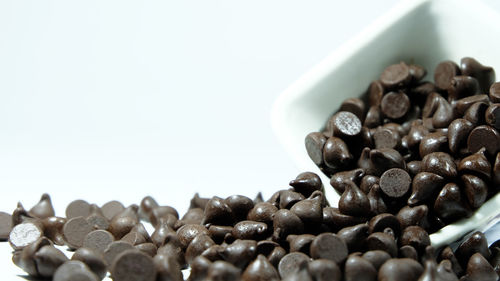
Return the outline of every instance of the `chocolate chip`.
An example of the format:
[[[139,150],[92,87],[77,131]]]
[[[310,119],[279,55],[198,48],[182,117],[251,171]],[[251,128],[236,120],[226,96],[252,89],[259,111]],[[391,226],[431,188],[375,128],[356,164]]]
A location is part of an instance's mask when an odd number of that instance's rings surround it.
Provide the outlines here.
[[[74,280],[89,281],[97,281],[101,279],[97,276],[91,271],[87,265],[80,261],[75,260],[71,260],[66,262],[59,267],[55,272],[52,281],[70,281]]]
[[[138,211],[141,218],[147,221],[149,221],[150,216],[152,211],[160,205],[157,202],[154,198],[150,196],[146,196],[141,200]]]
[[[497,130],[490,126],[482,125],[477,127],[472,130],[468,137],[467,144],[469,151],[472,153],[476,152],[484,146],[489,155],[495,155],[500,149],[500,135]]]
[[[342,103],[340,107],[339,111],[345,111],[350,112],[357,116],[359,120],[363,120],[364,119],[365,107],[364,103],[361,99],[357,98],[346,98]]]
[[[426,247],[430,245],[430,238],[428,233],[422,228],[418,226],[409,226],[404,229],[399,240],[399,242],[402,246],[409,245],[415,248],[419,253],[423,253]]]
[[[454,273],[458,276],[462,276],[463,274],[463,270],[455,255],[454,254],[453,250],[448,246],[446,246],[441,252],[438,257],[442,260],[449,260],[451,263],[452,269]]]
[[[154,208],[153,208],[149,216],[149,220],[153,226],[158,224],[160,220],[177,220],[179,217],[178,213],[176,209],[170,206],[158,206]]]
[[[381,82],[377,80],[372,82],[371,83],[368,90],[368,94],[369,102],[370,106],[378,106],[384,94],[384,88]]]
[[[204,198],[200,197],[198,193],[195,193],[195,194],[191,200],[190,203],[190,208],[188,209],[200,208],[204,210],[206,206],[206,205],[210,199],[211,198]]]
[[[293,252],[284,256],[279,263],[278,267],[278,271],[282,279],[286,278],[289,275],[295,272],[299,265],[303,263],[304,262],[309,262],[310,258],[310,257],[300,252]]]
[[[231,226],[225,226],[211,225],[208,229],[210,236],[217,244],[219,244],[223,242],[225,236],[233,231],[233,227]]]
[[[289,251],[292,252],[303,252],[301,253],[309,254],[310,249],[310,245],[314,239],[315,237],[314,235],[310,234],[302,234],[300,235],[289,235],[286,239],[289,245]]]
[[[466,143],[467,138],[472,130],[474,126],[471,122],[465,119],[459,118],[451,122],[448,128],[448,140],[449,148],[452,153],[457,153],[462,146]]]
[[[12,217],[11,215],[4,212],[0,212],[0,241],[5,241],[7,240],[12,229]]]
[[[344,227],[351,226],[362,223],[366,222],[366,218],[346,215],[341,213],[338,208],[329,207],[325,207],[323,210],[323,223],[333,230],[337,230]]]
[[[45,245],[38,250],[34,255],[34,259],[39,276],[45,278],[51,278],[54,274],[58,267],[59,267],[68,260],[65,254],[60,250],[56,248],[52,245]]]
[[[480,253],[484,258],[488,259],[491,255],[491,253],[488,247],[488,243],[484,234],[478,231],[476,231],[470,235],[467,239],[460,244],[455,253],[456,256],[461,264],[465,265],[471,256],[475,253]]]
[[[388,260],[392,257],[386,252],[381,250],[373,250],[371,251],[366,251],[362,256],[365,260],[369,261],[377,271],[378,271],[381,266]]]
[[[343,171],[333,174],[330,179],[330,184],[337,192],[342,193],[344,192],[347,184],[349,182],[359,183],[361,179],[365,174],[363,170],[364,169],[358,168],[358,169]]]
[[[488,95],[482,94],[484,95],[475,95],[463,98],[458,100],[454,103],[454,107],[458,115],[464,115],[469,108],[474,104],[479,102],[482,103],[489,103],[489,100]]]
[[[308,265],[308,269],[311,275],[315,281],[341,281],[341,271],[338,265],[334,262],[330,260],[324,259],[318,259],[311,261]]]
[[[466,111],[463,116],[463,118],[469,121],[476,126],[485,123],[485,114],[488,107],[488,103],[482,102],[477,102],[473,104],[466,110]]]
[[[422,160],[422,171],[427,172],[431,172],[446,178],[454,179],[457,175],[457,168],[454,159],[448,153],[442,152],[434,152],[426,155]]]
[[[185,253],[185,258],[188,263],[190,263],[197,256],[201,255],[205,250],[214,245],[215,245],[215,242],[211,239],[209,235],[202,233],[201,233],[194,238],[188,246]]]
[[[99,253],[102,253],[108,246],[110,244],[114,241],[114,239],[113,235],[109,232],[105,230],[96,230],[89,232],[84,238],[82,244],[83,247],[93,250]]]
[[[339,200],[338,206],[341,213],[346,215],[355,216],[361,216],[361,217],[369,215],[371,211],[370,207],[370,203],[367,197],[357,186],[353,181],[349,181],[345,183],[346,185],[345,190]]]
[[[295,192],[291,190],[281,190],[279,193],[279,198],[278,196],[279,201],[279,205],[280,209],[289,209],[296,203],[305,199],[305,197],[301,194],[297,192]]]
[[[387,261],[383,264],[379,270],[378,275],[378,280],[391,281],[398,281],[402,280],[413,281],[417,281],[423,271],[422,265],[413,259],[405,258],[400,259],[391,259]]]
[[[9,235],[9,242],[14,250],[18,250],[23,248],[36,241],[43,236],[43,228],[41,224],[37,221],[32,221],[28,222],[24,222],[13,227]]]
[[[156,270],[157,275],[156,280],[162,280],[181,281],[184,279],[182,273],[181,268],[175,258],[169,256],[161,255],[156,255],[153,260]]]
[[[341,139],[336,137],[329,137],[326,142],[323,149],[323,155],[324,163],[329,167],[335,169],[339,168],[344,167],[349,164],[350,161],[352,161],[353,157],[349,151],[348,147],[345,142]]]
[[[272,236],[274,241],[282,240],[286,238],[290,234],[301,234],[304,229],[303,223],[297,215],[291,211],[286,209],[281,209],[274,213],[273,222],[273,227],[274,231]]]
[[[349,252],[353,252],[362,248],[364,241],[368,236],[368,225],[365,223],[360,224],[353,226],[345,227],[338,231],[337,234],[342,240],[344,240],[348,248]]]
[[[110,221],[109,232],[111,232],[116,239],[120,239],[128,233],[129,233],[132,228],[138,223],[137,219],[133,218],[134,217],[123,216],[123,217],[119,214],[115,216],[114,216],[112,220]]]
[[[134,248],[130,243],[122,241],[113,241],[115,242],[110,243],[107,248],[104,249],[103,256],[104,260],[107,266],[111,266],[117,255],[127,250],[135,249]]]
[[[489,96],[492,102],[497,103],[499,103],[500,101],[500,82],[497,82],[492,84],[489,90]]]
[[[169,236],[176,235],[175,231],[165,222],[162,222],[158,225],[157,225],[154,231],[151,236],[151,239],[154,244],[158,247],[162,246],[168,238]],[[189,228],[191,228],[187,226],[196,225],[194,224],[187,224],[177,229],[177,233],[184,227]],[[193,237],[191,239],[195,237],[198,233],[196,232],[197,233],[192,233]],[[190,241],[188,243],[186,240],[186,244],[185,246],[186,248]],[[202,226],[200,226],[200,229],[206,229]]]
[[[459,66],[455,63],[451,61],[444,61],[440,63],[439,63],[435,69],[434,72],[434,77],[435,85],[442,90],[446,90],[450,88],[453,77],[460,75],[460,71]]]
[[[371,189],[374,184],[379,184],[380,180],[380,178],[376,176],[372,175],[366,175],[362,177],[362,178],[359,186],[362,191],[367,194]]]
[[[410,189],[411,179],[409,175],[405,170],[398,168],[393,168],[384,172],[380,178],[380,187],[383,192],[388,196],[392,198],[399,198],[405,195]]]
[[[431,153],[436,152],[446,151],[447,146],[448,148],[448,143],[447,132],[437,131],[436,132],[430,133],[423,137],[419,145],[419,153],[422,158]]]
[[[90,214],[91,208],[89,203],[83,200],[74,200],[67,206],[66,211],[66,215],[67,219],[69,219],[81,216],[82,217],[86,217]]]
[[[393,168],[398,168],[405,169],[406,165],[404,159],[398,151],[393,149],[387,148],[382,148],[380,149],[374,149],[370,151],[370,159],[373,163],[373,164],[377,166],[379,170],[387,170]]]
[[[462,173],[467,173],[474,174],[489,180],[491,177],[491,165],[486,157],[484,147],[477,152],[462,159],[458,165],[458,171]]]
[[[382,196],[382,192],[380,188],[379,184],[374,184],[371,188],[367,195],[367,197],[369,201],[370,206],[370,210],[372,214],[379,214],[387,212],[388,208]]]
[[[104,216],[109,220],[110,220],[117,214],[123,211],[125,208],[121,202],[115,200],[105,203],[102,207],[101,205],[101,210]]]
[[[48,245],[52,245],[51,241],[44,237],[38,239],[27,245],[23,248],[15,251],[12,259],[15,264],[22,269],[31,276],[35,277],[39,277],[39,273],[35,259],[35,255],[39,250],[41,248]]]
[[[401,118],[407,114],[410,108],[410,101],[408,97],[405,93],[401,92],[391,92],[384,95],[381,102],[381,110],[383,114],[387,117],[391,119],[397,119]]]
[[[382,113],[379,105],[375,105],[377,106],[372,106],[369,108],[364,121],[363,125],[368,128],[374,128],[382,124]]]
[[[327,130],[332,132],[334,136],[342,138],[347,138],[357,136],[361,131],[362,124],[359,118],[354,114],[350,112],[346,111],[339,111],[331,117],[328,123]]]
[[[241,195],[234,195],[230,196],[225,199],[225,203],[229,206],[232,212],[235,219],[235,220],[239,221],[240,220],[244,220],[247,216],[248,212],[254,207],[254,203],[253,200],[248,197]]]
[[[412,83],[414,83],[418,82],[423,79],[426,75],[427,73],[426,69],[419,65],[414,64],[410,64],[409,67],[410,74],[412,77]]]
[[[466,274],[464,279],[467,281],[471,280],[492,281],[496,281],[499,277],[493,268],[485,258],[480,253],[476,253],[471,256],[467,264]]]
[[[331,233],[322,233],[315,238],[311,244],[310,249],[310,256],[314,259],[319,259],[321,258],[331,260],[338,264],[343,263],[346,259],[348,254],[348,250],[347,245],[343,239],[336,235]]]
[[[225,261],[229,262],[235,266],[239,268],[244,268],[253,260],[254,260],[257,255],[257,242],[254,240],[241,240],[237,239],[232,243],[224,248],[221,254]]]
[[[382,250],[387,252],[392,257],[396,257],[398,249],[397,248],[396,242],[393,236],[383,232],[376,232],[369,235],[366,240],[366,245],[368,250]]]
[[[389,66],[385,68],[380,77],[380,80],[384,87],[391,88],[406,86],[411,82],[412,78],[408,65],[403,62],[398,63],[400,64],[394,64]]]
[[[344,271],[344,277],[345,281],[372,281],[376,280],[377,276],[377,271],[373,265],[367,260],[361,257],[357,256],[351,255],[347,260],[345,264]]]
[[[317,174],[310,172],[304,172],[299,174],[296,178],[289,183],[289,185],[293,187],[295,191],[300,193],[304,196],[307,197],[311,195],[314,191],[321,191],[323,190],[323,186],[322,182],[320,178]]]
[[[385,230],[383,229],[389,228],[393,230],[396,235],[400,235],[399,234],[401,230],[401,226],[399,221],[397,217],[389,213],[385,213],[374,216],[368,223],[370,233],[379,232],[381,232]]]
[[[478,61],[474,59],[469,57],[461,58],[460,65],[461,70],[464,75],[472,76],[477,79],[479,83],[482,93],[486,93],[490,89],[491,85],[495,82],[495,72],[492,67],[482,65]]]
[[[187,248],[187,247],[196,236],[202,233],[205,234],[209,234],[208,230],[203,226],[201,225],[192,224],[188,224],[183,226],[177,230],[177,235],[182,248]]]
[[[232,224],[233,220],[233,215],[232,211],[225,201],[221,197],[213,196],[208,202],[205,208],[204,213],[204,218],[202,224],[212,223],[213,224],[224,225],[228,225]]]
[[[156,280],[156,270],[153,258],[137,250],[133,249],[124,251],[118,255],[117,255],[112,264],[110,270],[113,280],[137,280],[152,281]]]
[[[414,177],[412,183],[412,193],[408,200],[408,205],[415,206],[420,204],[437,193],[445,182],[443,177],[439,175],[433,173],[427,172],[421,172]]]
[[[452,78],[450,86],[448,89],[448,100],[452,101],[460,99],[465,97],[474,95],[481,94],[481,90],[478,81],[473,77],[464,75],[460,75]]]
[[[92,203],[91,207],[91,211],[89,215],[85,218],[88,223],[95,229],[108,229],[109,227],[109,221],[103,214],[98,206]]]
[[[150,242],[146,242],[141,244],[135,245],[135,248],[147,254],[152,257],[154,257],[155,256],[157,252],[157,248],[154,244]]]
[[[100,278],[99,280],[103,279],[107,275],[107,270],[106,265],[103,258],[101,254],[92,250],[88,248],[82,247],[75,251],[75,252],[71,258],[71,260],[77,260],[82,262],[86,264],[90,269],[93,272]]]
[[[273,280],[279,280],[279,275],[277,271],[271,263],[267,260],[265,256],[259,254],[254,261],[250,263],[241,276],[242,280],[254,281]]]
[[[255,204],[254,208],[248,213],[247,218],[248,219],[254,221],[263,222],[268,224],[268,225],[272,223],[274,214],[278,211],[278,208],[271,204],[266,202],[262,202],[262,203]]]
[[[322,207],[322,203],[324,200],[323,193],[320,191],[315,191],[306,199],[300,201],[296,203],[291,207],[290,211],[297,215],[304,224],[306,228],[307,227],[313,228],[321,224],[323,216]]]
[[[232,235],[237,239],[249,239],[260,240],[264,238],[268,235],[268,227],[266,223],[247,220],[237,222],[232,230]]]
[[[37,218],[42,219],[56,215],[55,214],[55,212],[51,202],[51,199],[49,195],[50,194],[44,193],[41,197],[38,203],[31,208],[28,213],[33,217]]]
[[[494,103],[496,104],[492,104],[486,109],[485,116],[485,120],[487,124],[491,126],[497,130],[500,130],[500,103]]]
[[[488,192],[488,187],[486,183],[480,178],[476,176],[468,174],[463,174],[465,175],[460,176],[464,186],[464,189],[467,201],[472,208],[479,208],[486,200]]]

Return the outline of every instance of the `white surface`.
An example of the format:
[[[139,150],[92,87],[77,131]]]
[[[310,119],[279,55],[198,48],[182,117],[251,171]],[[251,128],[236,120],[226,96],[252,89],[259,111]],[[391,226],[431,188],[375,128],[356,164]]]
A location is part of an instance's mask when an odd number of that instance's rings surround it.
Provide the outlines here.
[[[270,108],[277,95],[304,72],[393,6],[397,0],[375,1],[250,1],[88,1],[0,1],[0,185],[4,191],[0,199],[0,210],[11,212],[19,199],[28,207],[36,203],[43,192],[50,192],[57,214],[64,214],[65,205],[78,197],[99,204],[116,198],[127,204],[138,203],[144,195],[153,195],[160,203],[172,205],[183,212],[194,192],[199,191],[202,196],[240,194],[251,196],[261,190],[267,198],[275,190],[284,187],[300,171],[274,138],[269,121]],[[3,280],[24,280],[15,276],[23,272],[11,263],[10,246],[6,243],[0,243],[0,265]],[[487,1],[500,10],[500,5],[491,0]]]
[[[302,169],[321,172],[309,158],[304,148],[304,136],[313,131],[319,131],[345,98],[359,96],[366,91],[370,82],[377,79],[386,66],[401,61],[414,62],[425,67],[429,72],[428,77],[433,77],[433,70],[440,61],[448,59],[458,62],[462,57],[471,56],[488,65],[492,66],[500,73],[500,55],[497,49],[490,46],[497,45],[500,31],[491,27],[500,26],[500,14],[480,2],[461,0],[441,0],[437,1],[425,0],[412,0],[402,2],[324,60],[304,75],[291,86],[278,98],[273,109],[273,125],[278,137],[294,160]],[[486,222],[500,212],[500,194],[479,209],[468,221],[462,220],[431,235],[431,241],[436,247],[453,241]],[[340,196],[331,189],[327,189],[327,197],[330,202],[337,202]],[[323,181],[329,180],[323,175]]]

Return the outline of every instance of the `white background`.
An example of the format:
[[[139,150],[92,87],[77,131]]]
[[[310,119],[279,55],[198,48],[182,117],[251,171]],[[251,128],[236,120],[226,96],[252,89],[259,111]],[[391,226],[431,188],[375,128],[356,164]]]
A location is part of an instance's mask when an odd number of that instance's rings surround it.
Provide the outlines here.
[[[372,1],[233,1],[0,1],[0,186],[3,192],[0,198],[0,211],[11,212],[19,200],[28,208],[37,202],[42,192],[50,193],[58,215],[64,216],[65,206],[74,199],[83,199],[100,205],[115,198],[126,205],[139,202],[146,195],[152,195],[159,203],[174,206],[183,214],[194,192],[199,192],[203,196],[243,194],[253,198],[259,190],[268,198],[276,189],[286,188],[288,183],[299,171],[284,152],[272,133],[269,117],[273,102],[282,91],[302,74],[336,48],[396,4],[396,0]],[[22,279],[14,276],[23,273],[10,262],[10,248],[6,242],[0,245],[0,266],[3,280]],[[488,4],[500,12],[500,3],[490,0]]]

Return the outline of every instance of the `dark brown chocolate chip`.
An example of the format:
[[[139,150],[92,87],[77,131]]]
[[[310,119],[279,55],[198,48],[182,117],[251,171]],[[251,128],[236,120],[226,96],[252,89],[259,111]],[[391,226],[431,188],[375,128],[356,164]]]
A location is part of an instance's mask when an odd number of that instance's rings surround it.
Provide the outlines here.
[[[0,212],[0,241],[5,241],[7,240],[12,229],[12,217],[11,215],[4,212]]]
[[[254,207],[254,203],[253,200],[248,197],[241,195],[233,195],[231,196],[230,196],[225,199],[225,203],[229,206],[236,221],[237,220],[238,221],[246,219],[248,212]]]
[[[71,281],[75,280],[82,281],[97,281],[101,279],[97,276],[91,271],[89,267],[82,262],[77,260],[72,260],[66,262],[60,266],[55,272],[52,281]]]
[[[459,118],[452,121],[448,128],[448,140],[449,148],[452,153],[457,153],[462,146],[466,143],[467,138],[474,127],[472,123],[465,119]]]
[[[331,168],[336,169],[343,167],[349,164],[350,161],[352,161],[353,157],[349,151],[347,144],[341,139],[336,137],[329,137],[326,142],[323,149],[323,156],[324,162],[327,166]]]
[[[466,110],[466,111],[463,116],[463,118],[469,121],[476,126],[480,125],[485,123],[485,114],[488,107],[488,103],[482,102],[478,102],[473,104]]]
[[[178,213],[176,209],[170,206],[157,206],[150,212],[149,221],[150,221],[152,225],[156,225],[162,220],[177,220],[179,217]]]
[[[156,280],[156,270],[154,261],[151,257],[137,250],[133,249],[124,251],[117,256],[114,260],[110,269],[111,275],[114,280],[137,280],[152,281]]]
[[[368,94],[369,102],[370,106],[378,106],[384,94],[384,88],[381,82],[376,80],[371,83],[368,90]]]
[[[469,213],[468,209],[466,208],[461,196],[461,191],[458,185],[454,183],[447,183],[443,188],[438,195],[434,204],[434,210],[437,216],[445,221],[449,221],[454,220],[460,218],[467,217]]]
[[[145,220],[149,221],[152,211],[160,205],[157,202],[153,197],[149,196],[145,196],[141,201],[140,203],[138,212],[140,217]]]
[[[117,255],[127,250],[134,249],[134,248],[130,243],[122,241],[115,241],[111,243],[110,243],[106,249],[104,250],[103,255],[104,260],[107,266],[111,266]]]
[[[309,261],[308,268],[311,275],[315,281],[341,281],[341,271],[338,265],[334,262],[330,260],[322,259],[318,259],[310,262]]]
[[[453,250],[448,246],[446,246],[441,252],[438,257],[442,260],[449,260],[451,263],[452,269],[454,273],[458,276],[464,275],[463,274],[463,269],[459,262],[454,254]]]
[[[409,245],[415,248],[419,253],[423,253],[426,247],[430,245],[430,238],[428,233],[422,228],[418,226],[409,226],[403,230],[399,242],[402,246]]]
[[[500,130],[500,103],[494,103],[496,104],[491,104],[486,110],[485,115],[485,119],[486,123],[497,130]]]
[[[273,239],[276,241],[285,239],[289,234],[301,234],[304,229],[304,225],[300,218],[296,214],[289,210],[285,209],[281,209],[274,213],[273,222],[273,228],[274,230],[273,235]]]
[[[410,108],[410,101],[408,97],[405,93],[401,92],[390,92],[385,95],[382,99],[381,104],[381,110],[383,114],[387,117],[391,119],[397,119],[401,118],[407,114]]]
[[[284,278],[281,280],[286,281],[313,281],[312,277],[308,270],[308,263],[306,262],[302,262],[304,263],[299,264],[297,268],[295,268],[294,272],[290,274],[289,274]]]
[[[382,113],[379,105],[376,106],[371,106],[368,111],[365,118],[363,125],[368,128],[374,128],[382,124]]]
[[[455,102],[454,105],[455,110],[458,115],[464,115],[469,108],[474,104],[479,102],[480,103],[484,103],[488,104],[489,100],[488,95],[482,94],[484,95],[475,95],[463,98]]]
[[[364,241],[368,236],[368,225],[365,223],[360,224],[353,226],[345,227],[338,231],[337,234],[342,240],[344,240],[348,248],[349,252],[353,252],[362,248]]]
[[[368,250],[382,250],[387,252],[392,257],[396,257],[397,255],[397,251],[398,251],[395,239],[392,235],[382,232],[376,232],[369,235],[366,240],[366,245]]]
[[[399,135],[400,134],[395,133],[389,129],[381,127],[378,127],[373,134],[373,139],[375,144],[375,148],[391,148],[395,149],[399,148],[400,145],[401,147],[401,139]]]
[[[384,172],[380,178],[380,187],[383,192],[388,196],[392,198],[399,198],[405,195],[410,189],[411,179],[409,175],[405,170],[398,168],[393,168]]]
[[[433,173],[427,172],[421,172],[414,177],[412,183],[412,193],[408,200],[408,205],[413,206],[419,205],[424,201],[433,196],[433,194],[437,194],[441,188],[445,183],[445,181],[443,177],[439,175]]]
[[[442,90],[446,90],[450,88],[453,77],[460,75],[460,70],[459,66],[455,63],[451,61],[444,61],[440,63],[439,63],[435,69],[434,72],[434,77],[435,85]]]
[[[385,231],[383,230],[390,227],[398,237],[401,230],[401,225],[397,217],[389,213],[384,213],[375,216],[370,220],[368,224],[370,233],[379,232]]]
[[[338,264],[344,262],[348,254],[348,250],[347,245],[343,239],[336,235],[331,233],[322,233],[315,238],[311,244],[310,249],[310,256],[314,259],[319,259],[321,258],[331,260]]]
[[[427,73],[426,69],[419,65],[414,64],[410,64],[409,67],[410,74],[412,77],[412,83],[414,83],[418,82],[423,79],[426,75]]]
[[[301,221],[305,224],[306,227],[315,227],[321,224],[323,215],[322,208],[322,204],[324,200],[323,193],[320,191],[315,191],[306,199],[300,201],[296,203],[292,206],[290,210],[299,217]]]
[[[412,78],[408,65],[403,62],[398,63],[400,64],[394,64],[389,66],[385,68],[380,77],[380,80],[384,87],[391,88],[406,86],[411,82]]]
[[[462,74],[470,76],[476,78],[479,83],[482,93],[487,93],[491,86],[495,81],[495,72],[493,68],[488,66],[483,65],[473,58],[467,57],[461,59],[460,66]]]
[[[474,95],[481,94],[481,90],[478,81],[473,77],[464,75],[460,75],[452,78],[450,88],[448,88],[448,100],[452,101],[460,99],[465,97]]]
[[[111,232],[116,239],[120,239],[128,233],[138,222],[136,218],[124,216],[124,217],[118,215],[114,216],[113,218],[110,222],[109,232]]]
[[[121,202],[113,200],[106,203],[102,206],[101,205],[101,210],[104,216],[109,220],[110,220],[117,214],[123,211],[125,208]]]
[[[248,219],[254,221],[263,222],[268,224],[272,224],[274,214],[278,211],[278,208],[271,204],[266,202],[262,202],[255,205],[253,209],[248,213],[247,218]]]
[[[180,266],[176,259],[170,256],[160,255],[156,255],[153,260],[156,270],[157,275],[156,280],[180,281],[184,280]]]
[[[241,279],[247,281],[257,281],[272,280],[276,281],[279,280],[279,275],[277,271],[271,263],[267,260],[265,256],[259,254],[256,259],[248,265],[248,266],[242,274]]]
[[[157,248],[156,245],[150,242],[146,242],[141,244],[135,245],[135,248],[147,254],[152,257],[154,257],[155,256],[157,252]]]
[[[323,223],[329,227],[330,229],[334,229],[338,230],[338,229],[366,222],[366,218],[346,215],[341,213],[338,208],[328,207],[324,207],[323,210]]]
[[[379,169],[386,170],[393,168],[398,168],[405,169],[406,167],[405,160],[398,151],[393,149],[387,148],[380,149],[374,149],[370,151],[370,159]]]
[[[372,214],[379,214],[387,212],[388,209],[386,204],[382,196],[382,192],[380,188],[379,184],[375,183],[371,188],[367,195],[370,205],[370,210]]]
[[[370,262],[374,267],[377,270],[388,260],[392,257],[386,252],[381,250],[371,250],[373,251],[368,251],[363,254],[362,257],[366,260]]]
[[[364,120],[365,107],[364,103],[361,99],[357,98],[346,98],[342,103],[340,107],[339,111],[345,111],[350,112],[357,116],[360,120]]]
[[[364,169],[359,168],[358,169],[343,171],[334,174],[330,179],[330,185],[339,193],[343,193],[345,190],[347,183],[350,182],[359,183],[361,179],[365,174],[363,170]]]
[[[58,267],[64,263],[69,260],[64,253],[60,250],[56,248],[52,245],[45,245],[38,250],[34,255],[34,259],[39,276],[45,278],[51,278],[54,274]]]
[[[496,281],[499,277],[492,266],[489,264],[488,260],[479,253],[474,253],[476,254],[472,255],[468,261],[466,270],[465,281],[479,280],[484,281]]]
[[[190,263],[195,257],[200,255],[207,249],[216,244],[215,243],[208,234],[201,233],[194,238],[188,246],[185,253],[185,258],[188,263]]]
[[[229,262],[235,266],[239,268],[244,268],[253,260],[254,260],[257,255],[257,242],[254,240],[241,240],[237,239],[231,244],[225,247],[221,254],[225,261]]]
[[[200,197],[198,193],[195,193],[195,194],[191,200],[190,203],[190,208],[188,209],[200,208],[204,210],[206,206],[206,205],[210,199],[211,198],[204,198]]]
[[[231,264],[227,262],[223,261],[217,261],[213,263],[212,263],[209,268],[207,272],[207,280],[224,280],[233,281],[239,280],[240,276],[240,271],[238,268]]]
[[[428,226],[428,222],[427,218],[428,212],[428,208],[425,204],[412,207],[408,206],[401,208],[397,214],[397,218],[399,221],[402,229],[412,225],[416,225],[425,228]]]
[[[295,272],[299,265],[303,263],[303,262],[307,262],[306,263],[310,261],[310,257],[300,252],[293,252],[284,256],[279,263],[278,268],[279,273],[282,279],[286,278],[289,275]]]
[[[485,147],[487,152],[491,155],[495,155],[500,149],[500,135],[497,130],[490,126],[483,125],[477,127],[473,129],[469,135],[467,142],[468,147],[469,151],[473,153],[476,152],[483,147]]]
[[[460,244],[455,253],[456,256],[461,264],[465,265],[471,256],[475,253],[479,253],[488,260],[491,255],[491,253],[488,247],[488,242],[484,234],[478,231],[476,231],[470,235],[467,239]]]
[[[192,224],[188,224],[183,226],[177,230],[177,235],[179,239],[180,245],[185,249],[197,235],[202,234],[209,234],[208,230],[203,226],[201,225]]]
[[[411,161],[407,163],[407,167],[409,174],[413,177],[417,174],[421,172],[422,162],[420,161],[414,160],[416,161]]]
[[[75,252],[71,258],[71,260],[77,260],[82,262],[86,264],[91,270],[93,272],[100,278],[100,280],[104,278],[107,274],[107,270],[106,265],[103,258],[101,254],[90,249],[83,247],[75,251]]]
[[[295,191],[300,193],[306,197],[310,196],[314,191],[321,191],[323,190],[323,186],[322,182],[320,178],[317,174],[310,172],[304,172],[299,174],[296,178],[289,183],[289,185],[293,187]]]
[[[360,134],[361,130],[362,124],[359,118],[354,114],[350,112],[346,111],[339,111],[331,117],[328,123],[327,129],[333,133],[333,137],[334,136],[342,138],[348,137],[347,138],[356,136]]]
[[[289,251],[292,252],[303,252],[301,253],[309,254],[310,249],[310,245],[314,239],[315,237],[314,235],[310,234],[302,234],[300,235],[289,235],[286,239],[289,245]]]
[[[389,281],[399,281],[403,280],[412,281],[417,281],[422,273],[423,269],[422,265],[413,259],[405,258],[400,259],[391,259],[385,262],[381,267],[378,273],[378,280]]]
[[[422,171],[427,172],[431,172],[446,178],[454,179],[457,175],[457,168],[454,159],[448,153],[442,152],[434,152],[426,155],[422,160]]]
[[[74,200],[67,206],[66,211],[66,217],[69,219],[81,216],[82,217],[86,217],[90,214],[91,208],[89,203],[83,200]]]
[[[160,222],[160,224],[156,226],[155,230],[154,231],[151,236],[151,239],[154,244],[158,247],[162,246],[170,236],[175,235],[176,235],[175,231],[165,222]],[[197,224],[187,224],[183,226],[183,227],[186,226],[186,228],[191,228],[186,225],[192,226],[190,225],[199,225]],[[196,232],[197,233],[192,233],[193,237],[191,239],[195,237],[198,233]],[[182,227],[181,226],[178,230],[178,231],[183,228]],[[185,242],[187,243],[185,246],[186,248],[188,243],[190,242]],[[204,229],[204,227],[200,227],[200,229]]]
[[[289,209],[296,203],[305,199],[305,198],[301,193],[295,192],[291,190],[281,190],[279,193],[279,207],[282,209]]]
[[[489,96],[492,102],[496,103],[500,103],[500,82],[497,82],[492,84],[489,90]]]
[[[306,150],[310,158],[311,159],[312,159],[315,164],[319,166],[323,164],[323,149],[325,145],[327,139],[323,133],[317,132],[314,132],[310,133],[306,136],[305,141]]]
[[[370,203],[367,197],[357,186],[354,182],[350,181],[346,183],[345,190],[340,198],[338,203],[339,209],[342,214],[353,216],[361,216],[361,217],[369,215],[371,211],[370,207]]]
[[[210,236],[217,244],[219,244],[223,242],[225,236],[229,233],[232,233],[233,229],[233,227],[231,226],[225,226],[211,225],[208,229]]]
[[[237,239],[249,239],[260,240],[264,238],[268,235],[268,227],[266,223],[247,220],[237,222],[232,230],[232,235]]]
[[[201,224],[209,224],[207,223],[222,225],[231,225],[234,219],[232,211],[225,201],[221,197],[213,196],[208,202],[205,208],[204,213],[204,218]]]
[[[462,173],[467,173],[474,174],[489,180],[491,177],[491,165],[486,157],[484,147],[477,152],[462,159],[458,165],[458,171]]]
[[[344,281],[375,281],[377,278],[377,271],[375,267],[367,260],[359,256],[351,255],[347,260],[345,264],[344,271]]]
[[[43,228],[41,224],[37,221],[29,221],[17,225],[13,227],[9,235],[9,242],[14,250],[18,250],[23,248],[43,237]]]
[[[423,137],[419,145],[419,151],[420,157],[424,158],[427,155],[431,153],[436,152],[446,151],[447,146],[448,148],[448,143],[447,132],[439,131],[435,131],[437,132],[430,133]]]
[[[361,180],[360,184],[359,186],[362,191],[367,194],[371,189],[374,184],[379,184],[380,180],[380,178],[376,176],[372,175],[365,175]]]
[[[460,176],[464,186],[464,191],[468,202],[471,207],[475,209],[480,207],[486,200],[488,192],[488,186],[485,181],[478,177],[473,175],[467,174]]]

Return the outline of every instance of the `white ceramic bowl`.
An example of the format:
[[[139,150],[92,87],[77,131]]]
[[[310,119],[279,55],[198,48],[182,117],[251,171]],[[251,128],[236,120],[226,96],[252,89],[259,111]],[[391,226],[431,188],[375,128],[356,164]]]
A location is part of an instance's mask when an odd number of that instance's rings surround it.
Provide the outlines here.
[[[347,43],[332,53],[320,63],[309,71],[282,93],[275,103],[272,113],[272,122],[274,131],[288,153],[302,170],[313,171],[321,175],[325,186],[329,187],[329,179],[325,177],[308,157],[304,144],[304,138],[310,132],[320,130],[330,115],[338,109],[342,101],[349,97],[357,97],[363,94],[372,80],[377,79],[384,68],[389,65],[401,61],[414,62],[425,67],[429,72],[427,78],[432,81],[434,67],[441,61],[449,59],[458,62],[463,57],[468,56],[473,57],[487,65],[493,66],[497,71],[497,77],[500,77],[500,53],[498,46],[500,35],[500,15],[490,9],[480,1],[454,0],[417,0],[401,2],[393,9]],[[448,226],[431,236],[432,243],[437,246],[456,240],[464,234],[485,224],[500,211],[500,196],[496,196],[483,205],[471,218]],[[326,196],[333,205],[337,204],[339,197],[332,188],[326,188]]]

